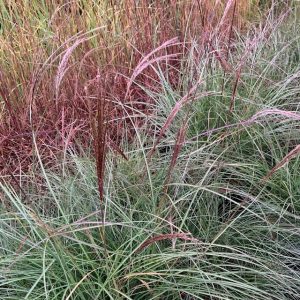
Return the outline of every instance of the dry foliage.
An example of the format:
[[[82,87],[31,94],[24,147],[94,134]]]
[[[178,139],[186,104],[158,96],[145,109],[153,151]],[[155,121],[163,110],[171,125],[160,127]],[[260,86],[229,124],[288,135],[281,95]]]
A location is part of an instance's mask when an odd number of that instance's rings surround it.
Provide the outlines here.
[[[293,149],[278,163],[274,166],[262,180],[262,181],[266,181],[269,178],[278,170],[288,163],[289,163],[289,161],[297,157],[300,153],[300,145],[298,145]]]
[[[36,154],[32,146],[32,132],[36,135],[41,157],[49,164],[55,156],[74,144],[75,139],[88,144],[92,137],[96,138],[96,152],[103,153],[108,147],[98,151],[97,147],[110,140],[109,146],[124,157],[119,145],[125,130],[128,138],[135,134],[132,128],[132,120],[127,119],[135,109],[147,114],[149,105],[152,101],[139,86],[137,82],[153,90],[157,90],[157,75],[150,66],[159,64],[163,72],[168,72],[170,82],[174,87],[180,84],[179,68],[180,60],[189,46],[189,42],[196,38],[203,47],[203,51],[207,51],[207,44],[213,46],[217,39],[219,47],[224,47],[215,52],[222,65],[226,66],[226,52],[233,36],[233,27],[242,28],[245,24],[251,8],[249,1],[207,1],[196,0],[186,1],[142,1],[125,0],[121,1],[100,1],[92,6],[89,1],[73,1],[65,3],[60,1],[32,2],[34,3],[3,1],[0,18],[3,30],[0,36],[0,73],[1,77],[0,92],[2,109],[1,114],[0,137],[1,173],[6,175],[8,169],[14,174],[30,170]],[[106,121],[110,128],[107,139],[103,140],[104,132],[92,132],[94,120],[99,113],[98,102],[111,102],[110,109],[106,111]],[[179,102],[170,115],[161,133],[166,129],[178,111],[191,98],[192,90]],[[134,125],[139,126],[144,122],[141,118],[134,118]],[[113,89],[105,79],[113,77]],[[99,94],[99,90],[108,89],[104,92],[105,100]],[[96,153],[98,164],[104,164],[100,157]],[[96,130],[102,130],[99,122]],[[100,73],[101,80],[97,80]],[[45,19],[38,17],[44,15]]]

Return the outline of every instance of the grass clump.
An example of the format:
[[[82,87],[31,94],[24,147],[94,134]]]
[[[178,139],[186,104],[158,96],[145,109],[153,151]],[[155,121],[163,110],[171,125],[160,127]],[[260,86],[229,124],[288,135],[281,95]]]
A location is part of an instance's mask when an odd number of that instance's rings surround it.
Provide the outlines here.
[[[279,2],[267,12],[262,20],[245,31],[232,26],[232,38],[226,48],[217,30],[207,40],[190,35],[185,42],[170,36],[144,53],[140,60],[133,58],[128,73],[117,68],[96,70],[81,86],[80,80],[90,48],[79,66],[70,63],[72,55],[80,57],[79,44],[85,45],[86,39],[97,47],[98,39],[88,33],[70,39],[71,46],[59,56],[57,67],[43,65],[38,83],[30,93],[35,102],[43,93],[42,81],[48,76],[56,88],[51,95],[57,114],[49,113],[57,125],[55,132],[60,132],[57,145],[48,135],[49,141],[41,138],[36,115],[48,122],[47,109],[32,102],[28,109],[30,120],[27,134],[31,136],[30,167],[17,173],[9,167],[0,180],[0,299],[197,299],[298,299],[300,292],[299,224],[300,220],[299,176],[299,64],[297,55],[299,51],[297,9],[292,5],[288,8]],[[70,117],[70,106],[60,106],[63,93],[74,88],[78,99],[71,96],[64,103],[81,100],[83,116],[79,127],[80,109]],[[117,31],[121,29],[124,19],[115,19],[111,26]],[[169,60],[180,49],[175,65]],[[83,1],[81,17],[89,11]],[[50,65],[57,59],[50,49]],[[74,139],[78,127],[83,136]],[[71,72],[78,79],[67,81]],[[121,16],[106,7],[113,16]],[[31,13],[37,13],[37,3]]]
[[[107,177],[105,203],[105,220],[101,219],[97,193],[97,179],[94,172],[90,172],[94,162],[74,156],[68,157],[67,178],[58,177],[57,173],[47,172],[48,181],[60,205],[59,209],[48,190],[43,197],[33,194],[28,196],[35,200],[35,204],[23,205],[20,195],[4,185],[0,186],[11,206],[1,214],[1,299],[185,299],[206,299],[290,299],[299,292],[299,257],[297,253],[299,238],[297,231],[299,218],[289,203],[296,203],[291,199],[281,203],[280,193],[284,193],[284,188],[277,187],[277,195],[272,188],[252,191],[255,179],[252,173],[258,174],[258,167],[249,161],[230,164],[229,158],[224,158],[227,163],[216,175],[218,159],[211,144],[210,162],[205,154],[190,157],[193,166],[185,166],[187,159],[178,161],[176,181],[170,185],[166,196],[168,201],[158,215],[157,209],[165,177],[168,161],[160,160],[160,167],[151,164],[151,187],[149,180],[142,180],[143,172],[140,167],[143,163],[142,149],[137,148],[129,155],[130,161],[117,163],[111,158],[107,159],[107,169],[111,170]],[[184,166],[189,176],[190,182],[180,176]],[[193,155],[187,149],[182,156]],[[287,178],[283,185],[292,183]]]

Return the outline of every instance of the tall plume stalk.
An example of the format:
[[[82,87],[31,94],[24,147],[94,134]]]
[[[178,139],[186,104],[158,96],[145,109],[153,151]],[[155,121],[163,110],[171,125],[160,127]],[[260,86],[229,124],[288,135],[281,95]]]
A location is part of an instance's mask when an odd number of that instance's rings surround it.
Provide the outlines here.
[[[106,143],[107,139],[107,126],[109,105],[106,98],[107,84],[107,78],[101,78],[101,73],[100,75],[99,71],[96,79],[97,89],[97,101],[96,116],[96,120],[94,128],[94,139],[96,162],[98,182],[98,187],[101,207],[104,203],[104,185],[105,163],[106,153],[107,147]]]
[[[101,217],[102,226],[103,227],[99,228],[100,237],[104,244],[105,254],[108,255],[106,246],[105,221],[105,207],[104,192],[105,170],[105,163],[107,151],[107,128],[109,119],[110,105],[108,101],[108,90],[110,86],[109,77],[109,73],[100,72],[98,70],[95,82],[96,86],[96,118],[93,125],[92,124],[93,130],[95,152],[97,175]]]

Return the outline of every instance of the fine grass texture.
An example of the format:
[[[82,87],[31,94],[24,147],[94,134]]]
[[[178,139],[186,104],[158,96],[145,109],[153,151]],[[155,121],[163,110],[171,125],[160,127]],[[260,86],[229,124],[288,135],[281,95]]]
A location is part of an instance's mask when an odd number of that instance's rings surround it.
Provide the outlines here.
[[[196,18],[213,2],[197,1],[191,2],[169,1],[171,18],[162,18],[167,13],[159,1],[139,7],[134,15],[135,1],[121,1],[124,7],[118,8],[108,1],[91,4],[87,1],[63,5],[35,1],[28,7],[2,1],[2,17],[12,28],[3,25],[1,38],[6,42],[1,51],[4,72],[9,75],[1,86],[3,130],[1,156],[4,166],[0,180],[0,300],[37,299],[135,299],[189,299],[231,299],[298,300],[300,293],[300,197],[299,78],[300,70],[299,15],[297,2],[252,1],[251,6],[257,8],[257,14],[249,10],[250,1],[216,1],[219,6],[211,23]],[[40,31],[50,30],[49,24],[57,24],[60,13],[65,7],[78,17],[60,21],[67,22],[49,41]],[[8,39],[6,30],[12,30],[19,23],[27,42],[32,38],[32,46],[45,45],[39,48],[21,46],[14,38]],[[131,22],[139,22],[138,12],[149,17],[138,37],[128,31],[136,29]],[[101,32],[103,24],[96,22],[99,14],[111,22],[110,31]],[[198,34],[191,24],[195,20],[201,21]],[[170,26],[170,34],[163,33],[160,26]],[[6,66],[3,59],[12,55]],[[19,50],[8,45],[14,42]],[[28,56],[18,56],[28,51]],[[154,9],[152,16],[147,9]]]
[[[194,37],[201,43],[218,39],[222,42],[221,48],[225,48],[233,33],[233,28],[246,28],[251,20],[259,17],[264,8],[255,1],[196,1],[192,0],[182,1],[115,0],[95,1],[16,1],[0,0],[0,78],[1,82],[0,91],[1,102],[0,111],[1,122],[0,127],[0,155],[6,159],[0,162],[0,173],[6,175],[9,170],[14,174],[25,173],[30,169],[35,158],[32,148],[32,129],[36,132],[39,145],[52,145],[52,151],[40,149],[42,157],[51,161],[56,151],[63,151],[75,137],[83,143],[90,139],[97,104],[94,99],[100,94],[99,77],[109,78],[111,84],[107,84],[105,94],[113,95],[114,101],[126,106],[115,105],[110,112],[110,119],[122,118],[115,122],[110,131],[111,138],[117,144],[122,137],[126,114],[124,107],[131,116],[133,110],[142,110],[146,112],[151,99],[140,86],[129,84],[128,77],[133,80],[139,74],[139,80],[145,85],[155,87],[154,79],[158,80],[157,75],[150,65],[160,62],[162,70],[169,68],[169,81],[173,86],[177,85],[179,60]],[[177,41],[164,46],[167,40]],[[255,15],[250,13],[254,7]]]

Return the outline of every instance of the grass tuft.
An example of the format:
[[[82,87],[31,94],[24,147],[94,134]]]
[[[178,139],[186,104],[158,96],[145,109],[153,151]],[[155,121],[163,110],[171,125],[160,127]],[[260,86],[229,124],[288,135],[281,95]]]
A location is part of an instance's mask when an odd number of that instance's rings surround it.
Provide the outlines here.
[[[72,1],[67,3],[38,1],[20,3],[2,0],[0,4],[0,52],[1,74],[0,97],[0,144],[0,300],[73,299],[171,299],[224,299],[297,300],[300,293],[300,275],[299,120],[299,14],[297,2],[290,1],[130,1]]]

